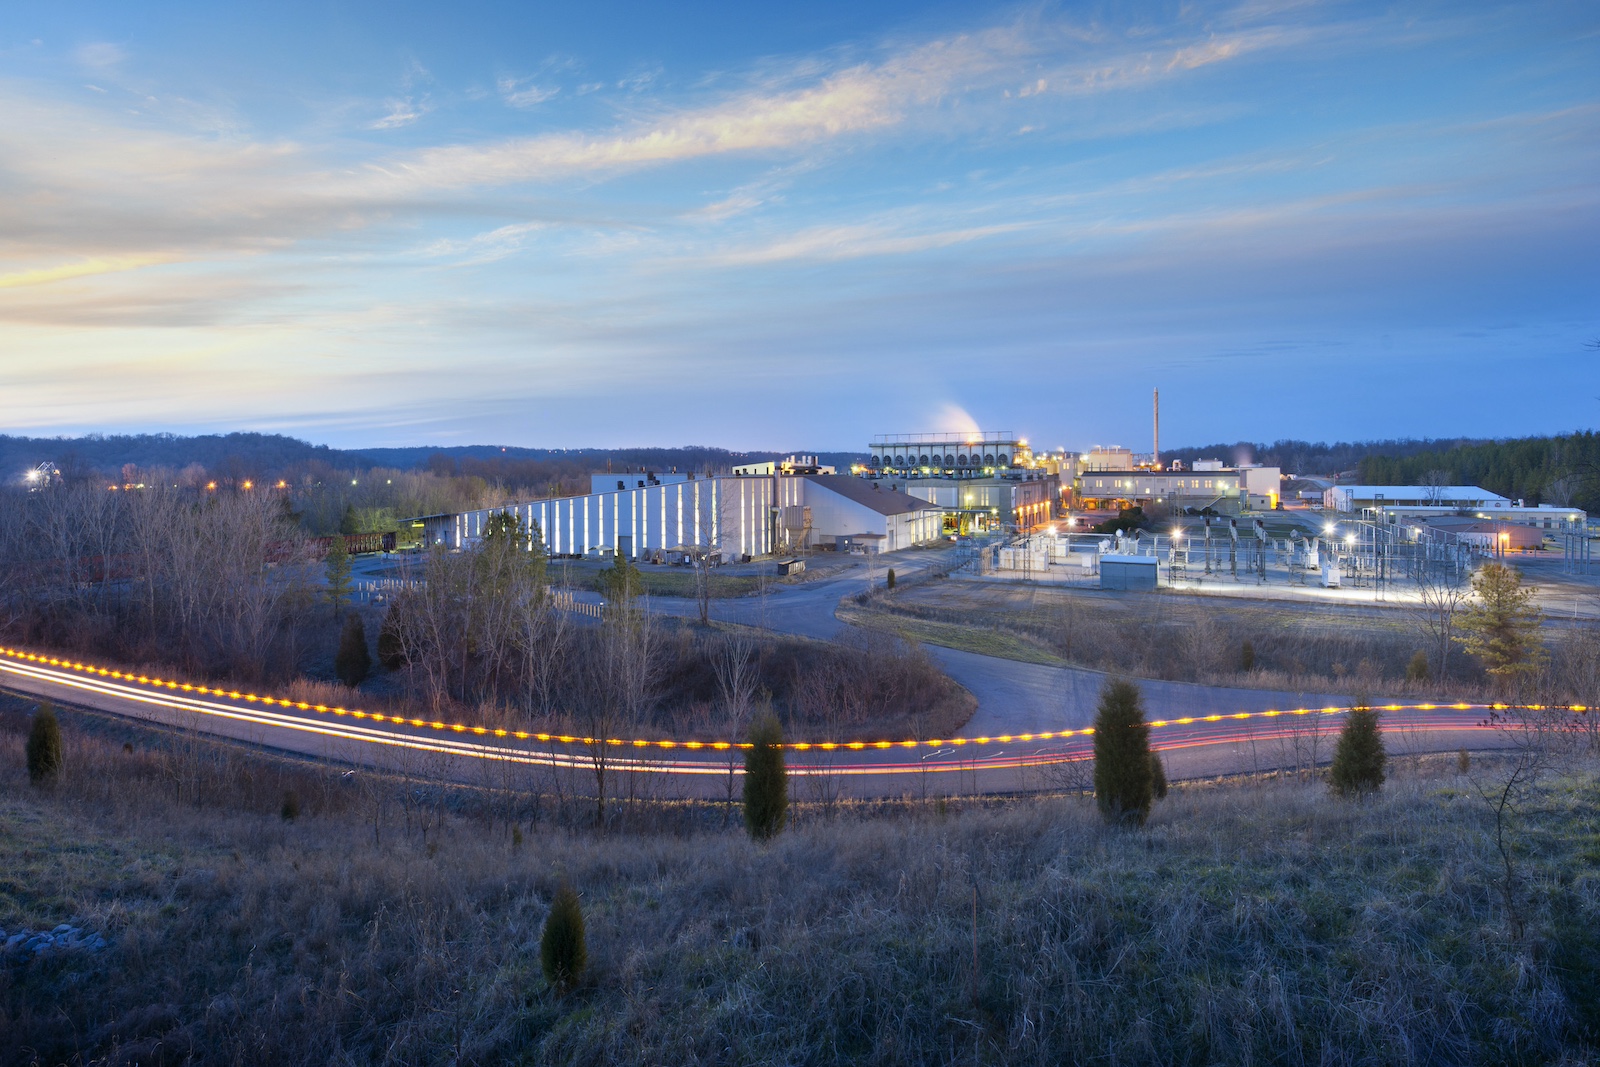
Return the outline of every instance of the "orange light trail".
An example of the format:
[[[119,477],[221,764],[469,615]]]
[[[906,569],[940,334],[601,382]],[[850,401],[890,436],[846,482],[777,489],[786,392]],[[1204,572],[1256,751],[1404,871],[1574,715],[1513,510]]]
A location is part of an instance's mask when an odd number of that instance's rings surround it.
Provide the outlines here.
[[[594,737],[464,724],[306,702],[137,674],[0,646],[0,658],[111,680],[121,685],[96,690],[121,697],[131,696],[131,687],[213,697],[322,715],[441,732],[550,744],[615,747],[619,748],[706,751],[746,750],[753,747],[750,742]],[[1005,745],[1092,737],[1093,727],[963,738],[857,741],[785,742],[782,747],[795,752],[859,752],[879,750]],[[1150,720],[1151,730],[1292,716],[1337,715],[1354,710],[1349,705],[1233,712]],[[1373,705],[1372,711],[1462,711],[1551,710],[1585,713],[1592,709],[1585,705],[1514,705],[1506,703],[1437,702],[1431,703]],[[212,714],[226,713],[232,718],[240,710],[206,701],[179,698],[179,705]],[[273,715],[269,725],[309,729],[304,717]],[[364,729],[356,733],[342,732],[337,736],[368,738],[374,733]],[[1170,747],[1185,747],[1202,742],[1187,739],[1173,742]],[[148,703],[173,703],[172,697],[161,701],[138,697]]]

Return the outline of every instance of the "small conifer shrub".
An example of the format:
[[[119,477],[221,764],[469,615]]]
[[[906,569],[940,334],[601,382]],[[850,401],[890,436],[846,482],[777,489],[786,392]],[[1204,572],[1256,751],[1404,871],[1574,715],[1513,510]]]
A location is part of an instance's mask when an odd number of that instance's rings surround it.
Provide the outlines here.
[[[399,634],[398,625],[394,614],[395,610],[392,606],[386,613],[377,639],[377,657],[385,670],[393,671],[398,670],[406,664],[405,648]]]
[[[1471,757],[1469,752],[1464,747],[1457,752],[1457,772],[1462,775],[1469,774],[1471,767]]]
[[[280,812],[282,820],[286,822],[293,822],[298,818],[301,810],[300,800],[296,792],[292,790],[286,790],[284,796]]]
[[[341,681],[351,688],[358,686],[367,676],[371,667],[371,657],[368,650],[363,623],[358,613],[352,612],[345,617],[335,661],[335,670]]]
[[[766,715],[753,724],[750,735],[751,747],[745,751],[745,772],[743,786],[745,821],[751,836],[758,841],[769,840],[782,830],[787,806],[787,786],[781,727],[774,717]]]
[[[1165,799],[1168,793],[1168,784],[1162,759],[1158,753],[1152,751],[1150,760],[1151,768],[1152,792],[1153,798],[1157,800]]]
[[[1109,679],[1102,689],[1093,735],[1095,796],[1100,810],[1109,823],[1142,827],[1148,816],[1153,799],[1152,753],[1149,744],[1149,728],[1144,718],[1141,693],[1138,685],[1125,679]]]
[[[887,590],[892,591],[896,588],[896,575],[894,569],[890,568],[887,572],[886,581],[886,586]]]
[[[571,990],[580,979],[587,963],[587,952],[584,924],[579,897],[570,885],[563,884],[558,890],[553,900],[543,928],[540,947],[541,964],[544,976],[551,985],[562,991]]]
[[[44,701],[37,708],[33,717],[26,745],[26,762],[30,780],[36,785],[50,783],[60,774],[63,766],[63,751],[59,726],[52,703]]]
[[[1406,679],[1411,682],[1427,682],[1430,677],[1430,669],[1426,652],[1418,649],[1408,663],[1406,670]]]
[[[1240,650],[1240,669],[1242,673],[1249,673],[1255,668],[1256,656],[1253,644],[1250,640],[1246,640],[1241,643]]]
[[[1379,727],[1379,714],[1364,701],[1358,699],[1339,735],[1330,772],[1330,782],[1334,791],[1341,796],[1352,796],[1380,790],[1385,780],[1386,751]]]

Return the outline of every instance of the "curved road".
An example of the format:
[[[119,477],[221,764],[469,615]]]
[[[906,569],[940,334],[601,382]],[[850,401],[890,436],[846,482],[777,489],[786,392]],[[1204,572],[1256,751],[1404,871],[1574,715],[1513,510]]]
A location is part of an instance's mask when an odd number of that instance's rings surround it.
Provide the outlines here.
[[[268,695],[215,691],[175,681],[133,676],[99,666],[65,662],[29,650],[0,648],[0,679],[8,689],[324,759],[402,771],[418,771],[467,783],[539,788],[541,782],[581,791],[592,782],[597,759],[618,779],[650,779],[649,795],[724,796],[738,752],[717,738],[696,742],[558,737],[292,703]],[[1008,792],[1086,784],[1090,726],[1104,675],[1087,670],[1030,664],[932,646],[927,651],[979,700],[976,713],[956,738],[922,742],[790,746],[789,770],[805,782],[797,794],[870,796],[915,793]],[[1142,681],[1146,707],[1154,726],[1152,738],[1175,778],[1314,765],[1330,756],[1341,698],[1319,694],[1311,711],[1300,693]],[[833,615],[840,599],[866,587],[865,567],[757,597],[713,601],[715,618],[830,640],[848,628]],[[1412,752],[1492,747],[1507,739],[1477,725],[1487,713],[1478,707],[1394,709],[1385,716],[1393,747]],[[909,579],[941,560],[937,554],[913,552],[894,558],[897,573]],[[694,615],[693,601],[657,598],[652,607],[667,614]]]

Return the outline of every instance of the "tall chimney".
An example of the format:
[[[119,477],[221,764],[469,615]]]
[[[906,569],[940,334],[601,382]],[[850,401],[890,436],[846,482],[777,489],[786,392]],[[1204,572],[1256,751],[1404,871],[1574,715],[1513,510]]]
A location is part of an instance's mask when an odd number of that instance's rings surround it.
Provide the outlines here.
[[[1155,389],[1153,393],[1153,465],[1157,470],[1161,469],[1159,446],[1159,390]]]

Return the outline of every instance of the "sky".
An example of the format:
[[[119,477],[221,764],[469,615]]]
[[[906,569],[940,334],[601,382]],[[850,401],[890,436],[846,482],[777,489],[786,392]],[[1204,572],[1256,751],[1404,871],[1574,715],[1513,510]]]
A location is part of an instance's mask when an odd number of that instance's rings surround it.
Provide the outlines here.
[[[1151,389],[1162,390],[1162,442],[1526,435],[1595,427],[1600,416],[1600,31],[1595,3],[1045,3],[533,3],[85,3],[14,0],[0,7],[0,433],[278,431],[337,446],[496,444],[553,447],[707,444],[733,448],[859,450],[876,434],[974,428],[1014,431],[1042,447],[1148,446]]]

